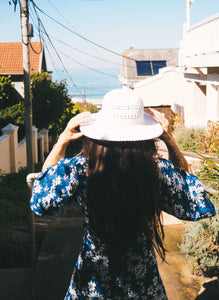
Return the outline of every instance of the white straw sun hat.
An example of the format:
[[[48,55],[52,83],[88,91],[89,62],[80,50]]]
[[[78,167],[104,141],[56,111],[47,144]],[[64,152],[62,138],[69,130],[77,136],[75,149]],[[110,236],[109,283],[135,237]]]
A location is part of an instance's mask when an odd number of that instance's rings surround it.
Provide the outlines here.
[[[124,88],[122,89],[116,89],[109,92],[105,95],[100,112],[92,114],[91,115],[86,123],[81,124],[80,129],[83,134],[88,137],[93,139],[107,141],[138,141],[152,139],[161,135],[164,130],[158,121],[150,115],[144,112],[143,100],[134,92],[128,88]]]

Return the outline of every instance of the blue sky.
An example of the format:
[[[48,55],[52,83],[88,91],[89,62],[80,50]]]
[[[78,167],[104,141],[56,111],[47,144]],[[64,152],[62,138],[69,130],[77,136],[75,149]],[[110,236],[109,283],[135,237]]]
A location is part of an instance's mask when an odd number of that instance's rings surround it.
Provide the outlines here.
[[[183,24],[186,20],[186,0],[87,0],[34,0],[40,9],[66,26],[92,41],[116,52],[120,54],[126,49],[130,47],[139,48],[178,48],[182,38]],[[57,24],[40,12],[37,12],[48,34],[66,69],[88,67],[92,68],[107,67],[119,67],[122,59],[119,55],[115,55],[101,49],[85,41]],[[9,6],[8,1],[0,0],[0,17],[1,23],[0,42],[17,42],[21,40],[19,6],[17,8],[15,13],[13,5]],[[195,0],[191,7],[191,25],[196,23],[219,12],[219,0]],[[44,33],[44,38],[46,41],[46,51],[48,66],[51,70],[55,67],[62,68],[61,64]],[[30,22],[35,24],[34,35],[33,41],[39,40],[37,28],[37,20],[31,4],[30,13]],[[105,60],[109,60],[109,63],[95,58],[80,52],[85,52]],[[62,43],[69,44],[67,46]]]

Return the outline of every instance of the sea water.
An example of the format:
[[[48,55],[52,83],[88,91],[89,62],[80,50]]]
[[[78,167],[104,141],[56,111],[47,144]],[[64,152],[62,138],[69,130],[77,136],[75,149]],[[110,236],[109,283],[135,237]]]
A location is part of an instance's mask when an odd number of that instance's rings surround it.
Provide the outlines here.
[[[70,75],[71,79],[69,77],[66,73],[54,71],[52,77],[53,77],[53,81],[57,80],[59,81],[63,79],[67,79],[67,84],[68,94],[72,96],[73,102],[82,101],[85,97],[87,102],[97,103],[101,103],[101,101],[106,93],[112,89],[121,88],[120,82],[119,80],[120,68],[102,68],[100,69],[95,69],[95,71],[88,69],[71,69],[67,70],[69,75]]]

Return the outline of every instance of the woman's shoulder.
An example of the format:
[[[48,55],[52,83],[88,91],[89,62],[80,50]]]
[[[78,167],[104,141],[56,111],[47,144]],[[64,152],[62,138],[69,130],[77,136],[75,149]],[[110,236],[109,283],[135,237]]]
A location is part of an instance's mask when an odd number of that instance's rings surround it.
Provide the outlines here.
[[[162,158],[157,158],[156,160],[158,168],[159,174],[160,172],[160,177],[177,177],[177,176],[181,178],[187,178],[188,176],[196,178],[195,177],[195,175],[189,173],[183,169],[178,167],[175,167],[173,163],[173,162],[170,161],[166,159]]]
[[[170,161],[166,159],[162,158],[156,158],[156,162],[159,168],[162,169],[166,169],[164,168],[169,169],[175,169],[174,164]]]
[[[86,156],[78,155],[75,156],[71,158],[63,158],[59,160],[58,164],[61,165],[72,167],[80,167],[87,166],[88,160]]]

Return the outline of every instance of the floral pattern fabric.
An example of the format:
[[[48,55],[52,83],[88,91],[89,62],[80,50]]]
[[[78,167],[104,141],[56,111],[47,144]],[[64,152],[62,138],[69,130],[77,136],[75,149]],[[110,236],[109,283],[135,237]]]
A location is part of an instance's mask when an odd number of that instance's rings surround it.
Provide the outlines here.
[[[76,199],[81,207],[85,217],[83,241],[77,262],[74,268],[71,281],[66,295],[64,300],[77,299],[125,299],[166,300],[167,296],[159,274],[154,250],[152,244],[143,232],[138,238],[134,249],[127,249],[127,262],[125,272],[121,272],[119,276],[110,274],[109,265],[109,259],[107,248],[89,229],[89,219],[87,215],[86,201],[86,185],[87,159],[81,155],[71,159],[61,159],[56,166],[50,167],[41,173],[34,183],[32,196],[30,204],[33,212],[38,215],[48,214],[62,205]],[[159,168],[160,183],[160,187],[163,204],[162,209],[168,213],[180,219],[194,221],[207,217],[211,217],[215,215],[215,210],[213,205],[207,197],[203,186],[196,176],[192,175],[181,169],[176,169],[171,162],[164,159],[157,159],[157,163]]]

